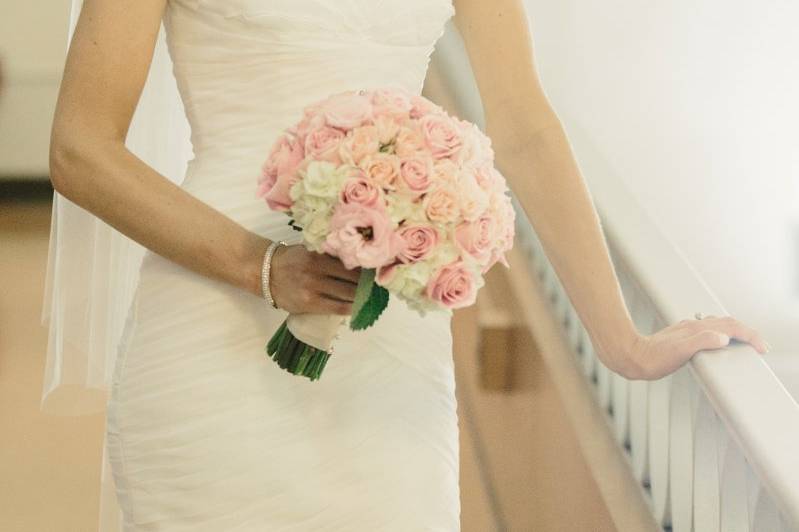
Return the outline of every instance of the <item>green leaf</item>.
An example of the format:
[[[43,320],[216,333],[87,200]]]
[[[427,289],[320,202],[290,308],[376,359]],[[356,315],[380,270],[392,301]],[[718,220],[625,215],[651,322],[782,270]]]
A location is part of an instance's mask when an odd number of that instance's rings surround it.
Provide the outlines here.
[[[389,294],[387,290],[374,282],[376,269],[362,269],[362,272],[356,290],[350,322],[350,329],[354,331],[366,329],[375,322],[386,307],[389,299]]]

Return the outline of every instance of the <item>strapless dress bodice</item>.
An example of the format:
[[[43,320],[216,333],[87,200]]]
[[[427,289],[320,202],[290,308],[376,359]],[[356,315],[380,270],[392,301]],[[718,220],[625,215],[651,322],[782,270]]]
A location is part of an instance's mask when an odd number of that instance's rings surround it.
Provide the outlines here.
[[[450,0],[169,0],[164,19],[167,41],[179,89],[191,129],[194,157],[189,163],[183,188],[250,228],[267,230],[266,225],[286,224],[283,213],[268,213],[264,203],[255,196],[257,175],[272,143],[280,132],[300,119],[304,106],[339,91],[397,84],[417,94],[421,92],[432,51],[454,9]]]

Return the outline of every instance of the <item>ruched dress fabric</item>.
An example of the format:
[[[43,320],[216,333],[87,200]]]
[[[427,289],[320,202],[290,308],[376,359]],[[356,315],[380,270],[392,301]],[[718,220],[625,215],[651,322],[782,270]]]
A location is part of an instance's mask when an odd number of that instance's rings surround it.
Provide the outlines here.
[[[320,381],[287,374],[265,355],[264,345],[287,315],[245,291],[197,274],[151,252],[147,253],[117,359],[107,414],[106,447],[125,531],[403,531],[458,531],[460,527],[458,424],[449,311],[432,312],[423,317],[394,297],[376,325],[358,333],[344,329]],[[251,230],[272,239],[299,241],[283,213],[273,212],[255,194],[257,177],[268,149],[280,132],[300,119],[303,107],[334,92],[395,84],[420,94],[433,48],[455,10],[449,0],[168,0],[164,21],[170,54],[192,132],[193,153],[182,188]]]

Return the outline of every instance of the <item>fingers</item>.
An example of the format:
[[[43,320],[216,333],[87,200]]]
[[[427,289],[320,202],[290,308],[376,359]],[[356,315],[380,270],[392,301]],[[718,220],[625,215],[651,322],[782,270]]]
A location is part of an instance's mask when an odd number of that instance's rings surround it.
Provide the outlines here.
[[[334,278],[357,284],[361,272],[361,268],[347,269],[339,258],[326,254],[317,254],[318,258],[314,261],[314,265],[318,268],[320,272]]]
[[[748,343],[754,347],[760,354],[764,353],[768,350],[764,340],[758,331],[745,325],[738,320],[729,316],[715,318],[710,321],[714,329],[724,333],[731,337]]]
[[[758,331],[745,325],[738,320],[730,316],[724,316],[720,317],[712,316],[708,316],[703,319],[694,321],[684,320],[686,326],[695,331],[706,331],[720,333],[732,338],[748,343],[760,353],[762,354],[768,351],[767,344]],[[694,335],[688,338],[693,338]]]
[[[352,302],[335,299],[324,296],[320,296],[317,302],[317,306],[321,312],[343,315],[350,315],[352,311]]]
[[[723,347],[729,344],[730,340],[730,336],[726,334],[709,329],[706,329],[695,333],[679,341],[681,345],[681,351],[693,354],[699,351],[705,350],[716,349]]]
[[[320,295],[337,299],[349,302],[353,302],[355,297],[356,288],[357,284],[347,281],[326,276],[317,279],[314,283],[313,287]]]

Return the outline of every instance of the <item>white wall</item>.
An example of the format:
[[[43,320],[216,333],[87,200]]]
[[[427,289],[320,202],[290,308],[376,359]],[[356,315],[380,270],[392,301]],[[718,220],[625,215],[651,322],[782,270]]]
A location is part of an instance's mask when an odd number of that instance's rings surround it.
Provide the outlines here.
[[[761,330],[776,349],[795,347],[799,340],[799,88],[798,33],[799,3],[792,0],[673,0],[669,2],[641,2],[637,0],[527,0],[539,68],[549,97],[568,128],[582,130],[613,172],[619,175],[716,293],[730,314]],[[581,168],[591,187],[602,185],[590,168]],[[575,145],[578,158],[587,147]]]
[[[5,86],[0,98],[0,177],[31,177],[48,176],[48,148],[51,121],[66,50],[69,9],[69,0],[28,0],[24,1],[0,0],[0,53],[3,63],[5,78]]]

